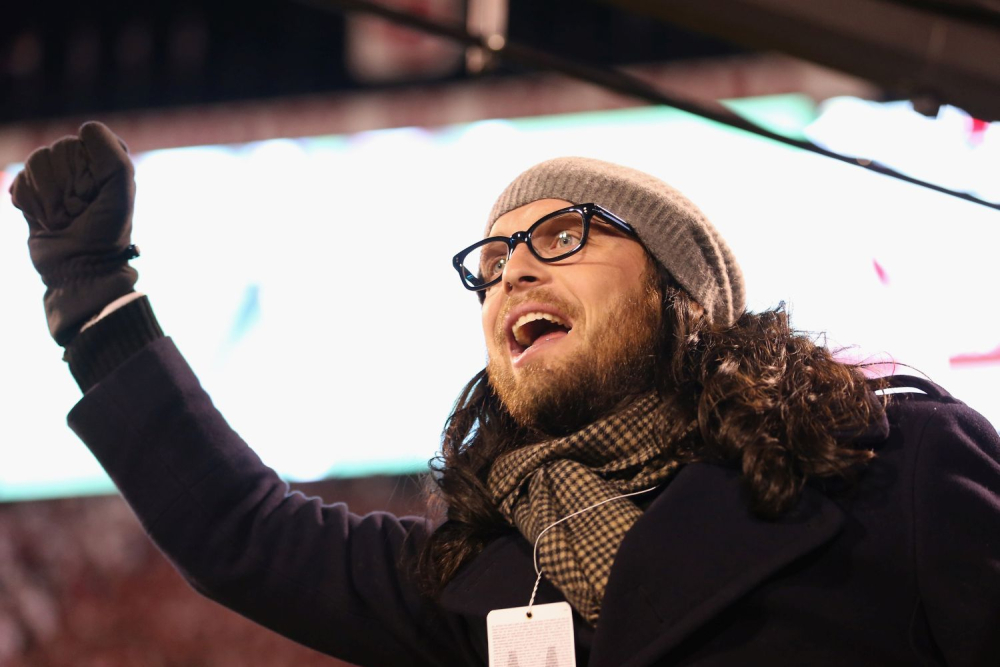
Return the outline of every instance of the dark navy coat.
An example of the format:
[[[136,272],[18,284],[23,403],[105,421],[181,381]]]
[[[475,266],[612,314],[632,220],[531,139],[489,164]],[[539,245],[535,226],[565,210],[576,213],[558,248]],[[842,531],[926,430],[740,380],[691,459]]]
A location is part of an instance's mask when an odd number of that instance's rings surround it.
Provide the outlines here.
[[[783,665],[1000,665],[1000,437],[983,417],[928,382],[909,378],[904,382],[926,392],[895,396],[885,420],[865,437],[878,456],[850,491],[807,487],[798,508],[778,522],[761,521],[749,514],[736,471],[708,464],[687,465],[662,491],[627,534],[614,563],[596,630],[576,619],[578,663],[595,667]],[[534,580],[530,545],[516,532],[497,540],[457,574],[437,603],[419,596],[406,572],[432,527],[422,518],[400,518],[384,513],[355,516],[342,504],[327,505],[289,490],[228,427],[169,338],[157,340],[88,392],[70,414],[70,424],[105,467],[154,540],[195,588],[230,608],[305,645],[361,665],[486,665],[485,616],[492,609],[525,605]],[[543,580],[538,602],[562,600],[557,590]]]

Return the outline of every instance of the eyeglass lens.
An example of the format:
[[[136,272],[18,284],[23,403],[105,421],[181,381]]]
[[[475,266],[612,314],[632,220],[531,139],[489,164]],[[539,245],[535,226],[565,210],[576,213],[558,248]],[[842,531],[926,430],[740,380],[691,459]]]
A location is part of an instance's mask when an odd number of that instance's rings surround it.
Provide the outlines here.
[[[582,243],[584,231],[584,220],[582,214],[576,211],[567,211],[536,223],[530,230],[530,246],[539,257],[554,260],[574,252]],[[495,241],[478,246],[468,253],[462,263],[465,274],[478,276],[478,284],[484,284],[499,278],[503,271],[509,255],[509,246],[507,242]]]

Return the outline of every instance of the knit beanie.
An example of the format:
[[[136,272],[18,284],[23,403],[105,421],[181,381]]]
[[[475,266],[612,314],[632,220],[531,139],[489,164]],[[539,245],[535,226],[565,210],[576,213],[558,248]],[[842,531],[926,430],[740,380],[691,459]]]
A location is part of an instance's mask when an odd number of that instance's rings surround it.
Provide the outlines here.
[[[545,161],[523,172],[505,189],[492,208],[487,226],[487,234],[497,218],[514,209],[537,200],[549,198],[562,199],[576,204],[593,203],[600,205],[629,223],[650,253],[705,310],[713,323],[730,325],[740,316],[745,306],[745,289],[742,273],[731,251],[715,228],[695,205],[678,191],[655,177],[637,170],[590,158],[568,157]]]

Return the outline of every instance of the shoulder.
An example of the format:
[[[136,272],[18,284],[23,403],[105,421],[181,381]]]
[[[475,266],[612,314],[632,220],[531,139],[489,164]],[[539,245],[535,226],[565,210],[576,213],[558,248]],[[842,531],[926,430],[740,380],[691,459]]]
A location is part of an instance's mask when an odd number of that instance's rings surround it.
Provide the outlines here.
[[[919,448],[922,454],[921,459],[936,459],[941,456],[952,459],[962,450],[979,453],[978,458],[1000,462],[1000,437],[996,428],[982,415],[954,397],[942,387],[925,379],[908,376],[897,376],[889,379],[887,413],[891,435],[903,438],[907,449]]]
[[[893,432],[903,435],[903,453],[911,463],[903,485],[905,506],[909,508],[913,520],[907,531],[915,565],[914,582],[920,595],[919,613],[948,664],[979,665],[993,664],[1000,647],[1000,635],[995,631],[1000,619],[1000,436],[987,419],[934,384],[919,380],[920,394],[893,394],[887,411]]]
[[[912,510],[918,555],[942,554],[961,548],[973,550],[987,548],[994,554],[1000,553],[1000,472],[1000,434],[986,418],[933,383],[912,378],[903,378],[906,384],[916,385],[920,393],[891,393],[887,412],[891,430],[885,449],[897,452],[904,462],[900,473],[903,478],[904,502]],[[901,379],[893,379],[898,386]]]

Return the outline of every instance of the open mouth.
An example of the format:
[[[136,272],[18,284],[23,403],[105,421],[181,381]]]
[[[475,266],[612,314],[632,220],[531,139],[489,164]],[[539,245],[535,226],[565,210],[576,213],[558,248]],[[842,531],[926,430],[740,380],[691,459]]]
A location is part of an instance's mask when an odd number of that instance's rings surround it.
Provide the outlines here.
[[[560,317],[552,313],[539,311],[533,311],[522,314],[514,323],[511,329],[511,350],[514,356],[518,357],[531,347],[540,343],[556,339],[566,335],[572,330],[572,326]]]

